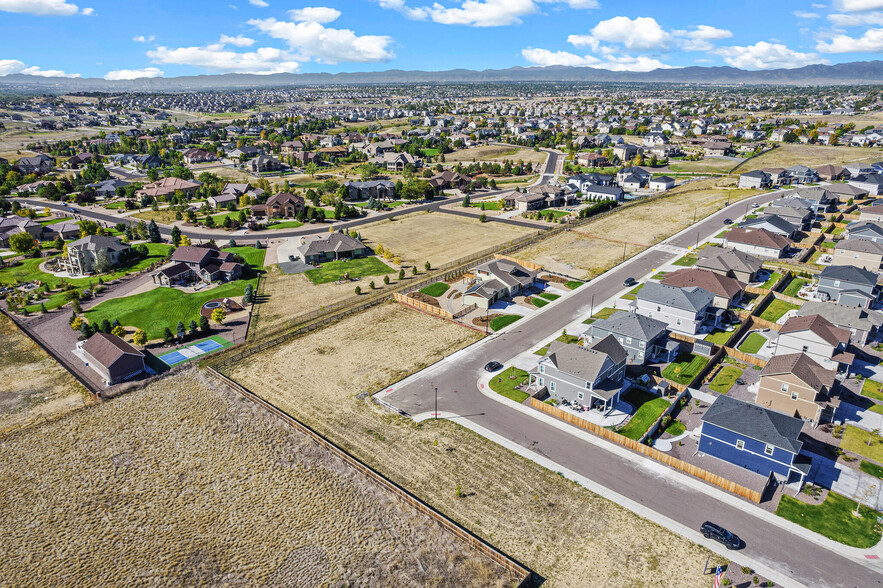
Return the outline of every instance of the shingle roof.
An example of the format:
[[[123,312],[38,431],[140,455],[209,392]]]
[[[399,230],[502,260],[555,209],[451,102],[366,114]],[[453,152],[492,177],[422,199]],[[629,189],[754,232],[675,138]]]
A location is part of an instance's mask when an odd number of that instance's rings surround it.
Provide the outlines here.
[[[854,328],[869,332],[875,327],[883,326],[883,313],[859,307],[852,307],[834,303],[818,301],[806,301],[798,311],[798,316],[807,316],[817,314],[823,316],[834,325],[850,329]]]
[[[799,453],[803,443],[797,440],[804,424],[803,420],[753,404],[722,395],[718,397],[705,413],[701,420],[734,432],[749,438],[781,448],[793,453]]]
[[[731,299],[744,291],[745,285],[737,280],[708,270],[695,268],[686,268],[665,275],[661,281],[665,284],[678,287],[688,287],[697,286],[721,297]]]
[[[764,226],[770,226],[787,235],[794,233],[798,227],[782,217],[774,214],[767,214],[755,218],[742,221],[738,226],[740,228],[752,228],[756,227],[765,229]]]
[[[144,357],[142,353],[119,337],[101,332],[97,332],[83,344],[82,349],[86,352],[102,365],[106,367],[111,365],[124,355],[129,354]]]
[[[190,263],[201,263],[215,256],[216,254],[215,250],[207,248],[191,246],[179,246],[174,252],[171,258],[172,261]]]
[[[651,281],[646,283],[636,295],[637,299],[696,312],[703,310],[713,302],[714,296],[711,292],[699,287],[680,288]]]
[[[849,341],[850,331],[837,327],[825,318],[819,315],[806,315],[804,316],[792,317],[787,320],[779,331],[779,335],[804,331],[808,330],[817,335],[829,344],[835,346],[841,343],[845,343]]]
[[[110,251],[120,251],[128,248],[128,246],[122,244],[120,240],[112,237],[97,235],[90,235],[72,242],[68,245],[68,249],[81,249],[93,251],[98,251],[106,249]]]
[[[873,272],[853,266],[838,266],[832,265],[826,267],[820,274],[821,278],[825,278],[842,281],[855,284],[868,285],[875,285],[877,282],[877,274]]]
[[[792,354],[778,355],[771,358],[761,372],[760,376],[788,374],[792,374],[816,391],[820,391],[824,387],[831,387],[835,380],[836,372],[824,368],[805,353],[794,353]]]
[[[665,322],[631,312],[617,312],[606,319],[598,320],[591,325],[592,329],[596,328],[622,336],[635,338],[644,341],[650,341],[666,331],[667,326]]]
[[[555,341],[550,347],[546,358],[552,362],[558,370],[586,381],[594,383],[604,371],[613,365],[622,363],[627,359],[627,354],[614,337],[609,336],[587,347]]]
[[[761,270],[763,262],[760,258],[751,255],[734,249],[726,249],[698,260],[694,267],[713,270],[728,271],[732,270],[744,272],[755,273]],[[721,248],[708,248],[703,251],[718,250]]]
[[[864,253],[883,254],[883,243],[876,242],[866,239],[856,238],[840,240],[835,246],[835,250],[839,249],[847,251],[852,251]]]
[[[791,241],[785,237],[771,232],[765,229],[759,229],[735,228],[724,236],[725,241],[775,249],[783,249],[789,245]]]

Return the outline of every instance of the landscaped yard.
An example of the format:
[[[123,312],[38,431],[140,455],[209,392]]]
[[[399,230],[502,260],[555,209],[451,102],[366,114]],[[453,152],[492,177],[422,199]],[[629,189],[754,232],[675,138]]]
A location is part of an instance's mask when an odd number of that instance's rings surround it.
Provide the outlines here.
[[[583,285],[584,285],[585,282],[573,280],[565,282],[565,285],[568,289],[573,290]]]
[[[879,462],[883,462],[883,437],[874,434],[850,425],[847,426],[840,444],[840,448],[874,460]],[[870,439],[870,445],[867,444]]]
[[[516,390],[516,386],[526,383],[528,379],[528,372],[510,366],[490,379],[489,385],[492,390],[510,399],[520,403],[527,399],[529,395],[521,390]]]
[[[393,273],[393,269],[376,257],[367,257],[358,259],[335,261],[322,264],[319,268],[308,270],[303,274],[314,284],[320,284],[338,281],[346,274],[351,278],[358,278],[370,276],[380,276]],[[367,291],[367,283],[363,289]]]
[[[529,298],[530,303],[537,307],[537,308],[541,308],[549,304],[549,301],[544,299],[537,296],[532,296],[534,297]]]
[[[777,272],[773,272],[770,276],[765,283],[760,286],[761,289],[769,289],[773,287],[781,278],[783,275]]]
[[[704,340],[722,346],[726,344],[730,337],[734,333],[725,331],[719,329],[715,329],[715,330],[704,338]]]
[[[638,389],[632,389],[624,395],[623,400],[635,407],[636,411],[626,425],[617,432],[623,435],[637,441],[671,404],[668,400]]]
[[[539,294],[539,296],[547,300],[552,301],[556,300],[560,298],[560,295],[552,293],[546,292],[544,292]]]
[[[883,384],[872,380],[866,379],[863,384],[861,392],[863,395],[873,399],[883,401],[883,392],[881,392],[881,388],[883,388]]]
[[[863,460],[860,464],[860,469],[864,472],[879,478],[883,479],[883,467]]]
[[[670,364],[662,371],[662,376],[671,381],[684,385],[689,384],[704,367],[709,362],[708,358],[691,354],[686,354],[678,357],[676,362]]]
[[[856,502],[835,493],[830,493],[822,504],[808,504],[784,494],[776,511],[777,515],[840,543],[859,548],[868,548],[878,544],[882,534],[875,530],[877,513],[869,508],[863,506],[859,508],[860,518],[852,515],[856,508]]]
[[[474,208],[480,208],[484,205],[484,210],[492,211],[496,211],[501,210],[502,207],[500,201],[488,200],[486,201],[482,201],[472,202],[471,205]]]
[[[709,385],[710,389],[720,394],[725,394],[731,389],[735,382],[742,374],[743,370],[737,367],[729,365],[726,365],[721,369]]]
[[[293,228],[297,228],[305,224],[298,221],[287,221],[277,222],[272,224],[268,224],[266,228],[269,230],[273,230]]]
[[[564,333],[555,340],[557,341],[569,344],[573,344],[579,342],[579,337],[577,336]],[[549,345],[546,345],[533,353],[537,355],[544,356],[548,353]]]
[[[621,297],[622,299],[629,300],[636,300],[636,295],[644,286],[644,284],[640,284]]]
[[[753,354],[757,353],[767,342],[766,338],[758,333],[750,333],[749,335],[738,348],[738,349],[744,353]]]
[[[521,315],[505,315],[503,316],[499,316],[491,320],[489,324],[490,329],[495,332],[500,330],[522,318]]]
[[[790,281],[782,293],[787,296],[797,297],[799,292],[805,285],[809,283],[809,280],[804,279],[796,277],[790,280]]]
[[[442,295],[449,290],[450,286],[443,282],[437,282],[427,286],[419,290],[423,294],[434,297],[438,297]]]
[[[684,256],[673,262],[673,265],[689,267],[694,265],[698,260],[698,256],[693,254],[688,254]]]
[[[800,308],[798,305],[793,304],[777,299],[770,300],[770,302],[761,314],[759,318],[775,323],[788,312],[792,310],[796,310]]]

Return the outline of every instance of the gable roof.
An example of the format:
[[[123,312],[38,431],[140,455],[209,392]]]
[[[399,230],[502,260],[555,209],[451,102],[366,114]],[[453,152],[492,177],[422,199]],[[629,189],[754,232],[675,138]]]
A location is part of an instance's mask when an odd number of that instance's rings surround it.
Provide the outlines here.
[[[839,241],[835,246],[835,250],[853,251],[863,253],[870,253],[883,255],[883,243],[872,241],[868,239],[854,238]]]
[[[632,312],[616,312],[606,319],[598,320],[591,325],[590,329],[598,328],[618,335],[635,338],[644,341],[649,341],[654,339],[665,332],[668,325],[663,321]]]
[[[798,438],[804,424],[803,420],[754,404],[735,399],[721,394],[715,400],[700,420],[734,432],[746,437],[781,448],[793,453],[799,453],[802,445]]]
[[[708,270],[695,268],[685,268],[665,275],[661,281],[664,284],[679,287],[685,287],[698,286],[718,296],[730,299],[744,292],[745,285],[737,280]]]
[[[787,320],[779,331],[779,335],[800,332],[807,330],[815,334],[831,345],[836,346],[841,343],[848,343],[850,336],[850,331],[835,326],[825,318],[819,315],[805,315],[807,316],[792,317]]]
[[[875,285],[877,282],[877,274],[873,272],[849,265],[829,265],[821,272],[820,277],[830,279],[856,284],[865,285]]]
[[[132,355],[144,358],[142,353],[119,337],[98,331],[83,344],[82,349],[86,352],[102,365],[106,367],[110,366],[117,361],[124,355]]]
[[[792,354],[778,355],[771,358],[761,372],[760,377],[787,374],[792,374],[813,389],[819,391],[824,387],[831,387],[835,380],[836,372],[824,368],[805,353],[794,353]]]
[[[784,218],[775,214],[765,214],[753,219],[747,219],[738,224],[738,228],[761,228],[765,230],[764,225],[770,226],[784,233],[789,235],[795,232],[799,228]]]
[[[735,228],[725,235],[724,239],[728,242],[731,242],[781,250],[790,245],[791,241],[785,237],[771,232],[762,228]]]
[[[834,325],[852,329],[858,329],[870,332],[873,328],[883,326],[883,313],[861,307],[852,307],[830,302],[816,301],[807,301],[799,308],[797,316],[807,316],[816,314],[824,317]]]
[[[701,311],[712,303],[715,297],[712,293],[700,287],[687,287],[683,288],[650,281],[636,294],[637,299],[691,311],[695,313]]]
[[[615,364],[623,363],[627,357],[625,350],[621,347],[614,337],[608,336],[592,345],[587,347],[555,341],[551,344],[546,358],[560,371],[589,382],[595,383],[602,372]]]
[[[755,273],[761,270],[763,262],[760,258],[740,251],[735,249],[725,249],[717,253],[713,253],[706,257],[701,257],[694,266],[700,269],[707,269],[725,271],[733,270],[751,273]],[[721,248],[705,248],[704,252]]]
[[[89,235],[68,244],[68,249],[80,249],[92,251],[98,251],[102,250],[117,251],[128,249],[127,245],[122,244],[120,240],[116,238],[98,235]]]

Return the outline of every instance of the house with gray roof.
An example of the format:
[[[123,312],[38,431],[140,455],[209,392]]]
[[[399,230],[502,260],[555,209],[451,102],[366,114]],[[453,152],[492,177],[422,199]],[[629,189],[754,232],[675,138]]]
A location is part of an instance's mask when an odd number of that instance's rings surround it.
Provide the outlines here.
[[[782,217],[771,214],[766,214],[752,219],[747,219],[738,224],[738,228],[751,229],[763,229],[780,236],[791,239],[799,229],[799,226]]]
[[[351,200],[366,200],[370,198],[381,199],[393,199],[395,195],[395,184],[389,180],[373,180],[375,181],[356,182],[354,181],[344,182],[343,186],[347,188],[348,194],[347,198]]]
[[[598,320],[592,323],[584,333],[583,338],[591,342],[598,341],[612,335],[628,354],[627,360],[628,364],[642,364],[647,360],[651,358],[660,363],[666,363],[672,361],[676,356],[680,345],[678,341],[668,339],[667,323],[632,312],[616,312],[606,319]]]
[[[819,278],[818,295],[821,300],[835,302],[848,306],[857,306],[868,308],[878,299],[879,289],[877,285],[878,274],[873,272],[849,265],[832,265],[826,267],[821,273]]]
[[[311,264],[322,263],[344,259],[350,259],[366,257],[374,253],[358,239],[341,232],[335,232],[322,235],[312,235],[301,237],[301,244],[296,249],[298,256],[304,263]]]
[[[662,284],[654,281],[649,281],[636,293],[636,299],[630,304],[637,314],[665,322],[670,330],[695,336],[708,320],[715,324],[724,311],[714,307],[715,294],[699,287],[688,287],[684,288]]]
[[[118,238],[96,235],[89,235],[67,245],[67,255],[60,258],[62,265],[66,271],[73,275],[85,275],[97,271],[105,271],[110,268],[119,265],[126,254],[130,251],[130,246],[123,244]],[[100,269],[102,265],[106,265],[105,270]]]
[[[883,222],[873,222],[870,221],[866,222],[853,223],[847,226],[843,234],[844,238],[851,239],[864,239],[883,243]]]
[[[774,216],[777,218],[783,219],[788,222],[797,227],[798,230],[805,230],[810,228],[815,218],[815,214],[813,210],[809,208],[788,206],[786,205],[777,204],[766,207],[763,212],[763,216]]]
[[[854,238],[838,241],[835,246],[831,264],[836,265],[849,265],[876,272],[880,270],[883,265],[883,242],[878,242],[865,239]]]
[[[538,275],[537,271],[528,269],[515,262],[504,259],[495,259],[478,266],[474,269],[475,281],[464,294],[464,304],[476,304],[477,308],[487,309],[498,300],[514,296],[523,293],[533,285]]]
[[[759,273],[762,269],[763,260],[756,256],[733,249],[723,249],[715,247],[710,247],[701,251],[699,255],[704,255],[694,264],[694,268],[707,270],[733,278],[744,283],[750,283],[759,281]]]
[[[796,196],[810,203],[815,213],[823,214],[832,210],[832,207],[836,205],[839,201],[839,197],[834,193],[830,192],[826,187],[811,187],[801,189],[796,192]]]
[[[883,176],[876,174],[870,174],[866,175],[860,175],[849,180],[848,184],[865,191],[869,194],[875,196],[883,194]]]
[[[529,387],[541,393],[544,389],[554,399],[594,409],[606,411],[615,406],[621,393],[629,386],[624,377],[627,353],[612,335],[585,346],[554,341],[546,355],[539,360],[535,368],[529,372],[530,380]]]
[[[772,185],[772,178],[769,174],[761,170],[753,170],[740,175],[739,183],[738,187],[741,189],[769,189]]]
[[[883,326],[883,313],[860,307],[847,306],[835,303],[819,301],[806,301],[798,311],[797,317],[817,315],[821,316],[837,327],[848,330],[850,334],[849,341],[855,345],[864,345],[875,339],[881,326]]]

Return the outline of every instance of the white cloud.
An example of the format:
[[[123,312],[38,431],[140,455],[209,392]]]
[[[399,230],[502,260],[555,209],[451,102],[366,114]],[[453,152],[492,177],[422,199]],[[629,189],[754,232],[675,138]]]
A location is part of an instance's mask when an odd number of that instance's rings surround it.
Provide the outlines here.
[[[391,37],[373,35],[357,36],[352,30],[327,28],[316,22],[293,22],[279,21],[274,18],[249,20],[248,24],[271,37],[285,41],[290,49],[298,52],[298,58],[302,60],[313,59],[325,63],[352,62],[377,62],[386,61],[396,56],[387,48],[393,41]]]
[[[252,52],[242,53],[226,50],[221,43],[198,47],[169,48],[161,46],[154,50],[148,51],[146,55],[158,64],[188,65],[219,72],[265,74],[295,72],[301,67],[294,55],[289,52],[274,48],[262,47]]]
[[[722,40],[734,36],[731,31],[707,25],[698,25],[694,30],[680,30],[672,31],[672,34],[678,38],[678,43],[683,50],[688,51],[710,51],[713,47],[712,41]]]
[[[0,61],[0,76],[4,76],[12,74],[23,74],[44,77],[53,77],[80,78],[81,74],[68,74],[61,70],[42,70],[36,66],[29,66],[18,60],[5,59]]]
[[[219,43],[227,45],[227,44],[232,45],[238,47],[249,47],[253,45],[256,41],[253,39],[240,35],[234,37],[223,34],[219,38]]]
[[[135,36],[132,40],[136,42],[143,43],[151,42],[155,40],[155,36],[152,35],[148,36],[141,35],[137,36]]]
[[[596,9],[601,7],[597,0],[537,0],[538,2],[547,3],[563,3],[574,9]]]
[[[827,17],[832,24],[843,27],[877,25],[883,25],[883,12],[871,12],[860,14],[844,14],[840,13],[830,14]]]
[[[765,42],[759,42],[754,45],[723,47],[715,51],[727,64],[741,69],[756,70],[783,68],[795,68],[817,63],[828,63],[814,53],[803,53],[792,50],[782,44]]]
[[[86,15],[90,15],[94,13],[94,9],[89,8],[85,8],[81,11],[77,5],[66,2],[66,0],[0,0],[0,11],[29,14],[41,16],[71,16],[80,12]]]
[[[832,6],[836,9],[848,12],[856,12],[872,10],[883,8],[883,0],[835,0]]]
[[[604,60],[591,55],[581,56],[564,51],[553,52],[545,49],[531,48],[522,49],[522,56],[530,63],[534,65],[547,66],[557,65],[566,66],[588,66],[615,71],[629,71],[644,72],[659,69],[668,69],[672,67],[656,59],[645,56],[615,55],[607,55]]]
[[[249,0],[249,3],[254,6],[261,7],[267,7],[270,5],[264,0]]]
[[[229,9],[238,10],[238,6],[232,4],[228,4]]]
[[[460,0],[460,6],[449,7],[436,2],[431,6],[422,6],[412,7],[407,5],[405,0],[376,0],[382,8],[395,10],[414,20],[430,20],[441,24],[480,27],[492,27],[522,24],[522,17],[539,12],[538,3],[551,4],[563,4],[575,9],[592,9],[600,7],[597,0]]]
[[[314,22],[322,24],[326,24],[335,21],[341,16],[341,12],[337,9],[326,7],[305,7],[303,8],[290,10],[287,14],[294,22]]]
[[[800,10],[792,11],[792,14],[799,19],[815,19],[820,18],[820,14],[818,13]]]
[[[95,9],[90,7],[86,7],[81,10],[81,14],[85,15],[86,16],[96,16]]]
[[[874,28],[866,31],[862,36],[857,38],[842,34],[835,35],[827,42],[823,41],[819,41],[816,46],[816,50],[825,53],[877,52],[883,51],[883,28]]]
[[[662,49],[666,48],[671,40],[671,35],[662,28],[653,17],[638,17],[633,19],[623,16],[618,16],[613,18],[600,22],[591,30],[589,35],[572,35],[568,36],[568,42],[577,47],[590,47],[595,51],[599,51],[601,42],[617,43],[622,45],[629,50],[641,50]]]
[[[104,76],[104,79],[109,80],[131,80],[143,78],[154,78],[163,76],[164,72],[157,68],[153,67],[147,67],[149,68],[137,69],[126,69],[110,71]]]

